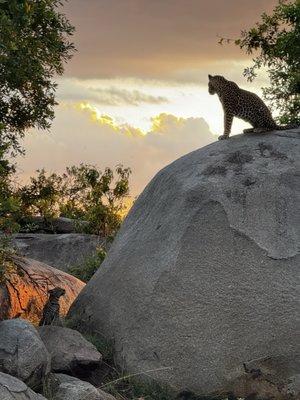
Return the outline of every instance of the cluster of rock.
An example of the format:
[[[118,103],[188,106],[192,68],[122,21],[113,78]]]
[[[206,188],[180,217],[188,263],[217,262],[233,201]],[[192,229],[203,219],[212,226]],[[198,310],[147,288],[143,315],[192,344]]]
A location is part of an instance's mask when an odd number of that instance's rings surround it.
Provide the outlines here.
[[[299,147],[300,129],[255,136],[241,136],[207,146],[181,158],[159,172],[135,203],[116,238],[104,263],[86,286],[66,273],[32,260],[16,258],[16,264],[23,274],[14,277],[12,282],[0,287],[0,318],[31,317],[39,314],[46,301],[47,285],[63,287],[67,292],[60,303],[63,316],[74,300],[68,315],[81,331],[100,332],[115,342],[115,356],[131,374],[147,370],[147,375],[179,392],[186,389],[205,397],[224,398],[228,396],[281,400],[298,400],[300,391],[300,360],[294,319],[298,312],[299,236],[300,195],[299,176],[300,154]],[[76,331],[61,327],[47,326],[36,329],[23,319],[0,322],[0,400],[41,400],[51,396],[52,400],[113,400],[112,396],[78,377],[102,364],[101,354]],[[15,241],[27,256],[33,254],[36,259],[64,267],[76,251],[72,244],[76,234],[68,232],[56,235],[16,236]],[[32,281],[33,276],[39,282],[45,282],[44,298],[39,302],[40,292]],[[59,243],[68,243],[68,250],[62,251]],[[87,244],[79,246],[80,240],[75,245],[81,253]]]
[[[99,246],[109,246],[101,236],[76,233],[77,228],[76,221],[68,218],[58,218],[50,222],[40,217],[33,217],[30,225],[33,232],[15,234],[12,239],[12,243],[17,255],[13,259],[14,268],[10,271],[9,278],[0,282],[0,320],[20,317],[28,320],[35,324],[40,320],[43,307],[48,299],[48,290],[57,287],[64,288],[65,294],[61,300],[61,314],[64,318],[72,303],[84,286],[84,282],[67,273],[70,267],[81,265],[89,257],[95,254]],[[80,224],[87,225],[86,221],[81,221]]]
[[[0,322],[0,399],[11,400],[42,400],[48,398],[52,400],[114,400],[114,397],[89,383],[72,376],[78,370],[90,370],[100,365],[102,360],[102,356],[95,347],[78,332],[68,328],[51,326],[45,326],[38,329],[23,319],[14,319]]]

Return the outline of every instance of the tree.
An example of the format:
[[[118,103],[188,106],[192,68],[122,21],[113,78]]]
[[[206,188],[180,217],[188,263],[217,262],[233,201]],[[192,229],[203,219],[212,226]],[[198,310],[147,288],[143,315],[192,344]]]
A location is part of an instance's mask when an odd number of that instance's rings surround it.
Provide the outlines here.
[[[7,150],[7,145],[0,145],[0,228],[5,234],[9,234],[18,229],[18,225],[15,219],[14,215],[20,207],[20,203],[18,197],[14,195],[14,194],[11,182],[12,176],[15,171],[13,166],[11,166],[4,156]]]
[[[43,169],[37,171],[37,177],[30,177],[30,183],[20,188],[17,192],[17,196],[20,200],[21,204],[20,218],[23,219],[29,216],[36,215],[42,216],[47,221],[59,216],[59,205],[62,200],[64,194],[63,189],[63,178],[55,173],[47,175],[45,170]]]
[[[50,123],[54,116],[55,96],[56,84],[52,81],[55,74],[63,74],[63,63],[71,57],[75,47],[68,39],[73,33],[74,29],[62,13],[58,12],[58,6],[62,6],[62,1],[58,0],[0,0],[0,153],[0,231],[10,214],[8,208],[15,209],[9,188],[10,186],[9,180],[13,168],[8,161],[8,157],[21,151],[19,140],[28,128],[33,127],[45,129],[50,127]]]
[[[233,42],[248,54],[256,54],[253,60],[253,65],[244,71],[244,75],[251,81],[256,77],[258,70],[262,67],[266,67],[270,78],[270,87],[263,88],[264,98],[269,101],[272,109],[279,112],[278,122],[283,124],[288,123],[300,124],[300,1],[296,0],[292,1],[280,0],[278,4],[273,11],[272,15],[262,14],[261,21],[248,31],[242,31],[240,37]],[[225,39],[221,39],[221,44]]]
[[[105,168],[104,173],[92,165],[84,164],[77,166],[66,167],[66,172],[60,175],[55,173],[47,174],[44,169],[37,171],[37,176],[30,178],[30,182],[26,185],[14,191],[14,195],[20,202],[19,208],[15,214],[15,218],[21,225],[25,222],[30,225],[31,217],[40,216],[51,225],[51,220],[59,216],[71,218],[78,221],[78,229],[80,230],[80,221],[87,221],[88,225],[84,228],[87,233],[97,234],[103,236],[113,236],[120,226],[124,209],[124,200],[129,194],[129,178],[131,170],[120,165],[116,166],[115,171],[109,168]]]
[[[11,146],[14,151],[20,151],[19,139],[24,135],[25,130],[31,127],[46,129],[50,127],[50,123],[54,116],[55,96],[56,84],[52,81],[55,74],[61,75],[64,69],[63,62],[70,59],[74,50],[74,46],[68,39],[73,33],[74,29],[62,13],[58,12],[58,6],[62,5],[62,0],[0,0],[0,119],[1,123],[0,130],[0,141],[1,145]]]
[[[65,185],[64,190],[64,200],[60,206],[61,215],[73,218],[81,218],[89,221],[88,232],[106,236],[113,236],[119,228],[122,220],[122,213],[124,210],[124,200],[129,194],[129,177],[131,173],[130,168],[125,168],[121,165],[117,166],[114,171],[110,168],[105,168],[103,173],[94,166],[85,164],[80,164],[80,166],[74,166],[67,168],[64,178]]]
[[[0,144],[0,229],[2,233],[0,231],[0,284],[4,282],[7,279],[8,275],[15,271],[15,267],[11,259],[13,251],[10,245],[10,235],[19,228],[15,218],[15,214],[18,210],[20,205],[18,199],[14,194],[12,188],[11,179],[14,172],[14,167],[10,165],[4,156],[7,151],[7,145],[2,145]]]
[[[7,160],[21,151],[20,140],[28,128],[36,127],[43,129],[49,128],[54,115],[56,85],[53,81],[54,76],[63,74],[63,63],[70,59],[74,50],[74,45],[68,40],[74,30],[63,14],[58,11],[58,7],[64,3],[60,0],[0,0],[0,281],[11,269],[9,236],[17,227],[15,216],[20,206],[20,199],[13,193],[11,178],[15,167]]]

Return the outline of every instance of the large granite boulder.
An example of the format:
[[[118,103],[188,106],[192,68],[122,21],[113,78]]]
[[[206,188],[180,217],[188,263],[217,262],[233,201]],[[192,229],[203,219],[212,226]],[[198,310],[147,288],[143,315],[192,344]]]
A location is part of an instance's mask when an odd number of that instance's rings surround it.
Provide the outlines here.
[[[50,356],[35,327],[26,321],[21,319],[13,319],[0,322],[0,371],[18,378],[26,383],[30,387],[33,389],[40,387],[44,378],[50,373]]]
[[[43,263],[31,259],[19,257],[14,257],[13,262],[15,266],[14,271],[11,272],[9,280],[0,284],[0,320],[22,317],[36,324],[41,320],[43,308],[48,299],[48,290],[57,287],[62,287],[66,291],[65,295],[60,298],[60,310],[61,316],[65,316],[74,300],[85,285],[83,282],[71,275],[51,267]]]
[[[137,200],[120,230],[104,263],[73,304],[70,313],[78,328],[98,331],[115,340],[117,358],[125,364],[130,372],[155,371],[147,374],[180,390],[184,388],[203,395],[222,395],[231,392],[240,397],[256,393],[263,398],[281,398],[289,392],[291,382],[296,382],[299,369],[298,345],[296,336],[295,317],[299,313],[297,299],[300,287],[296,285],[299,274],[300,188],[299,174],[300,146],[300,129],[258,135],[241,135],[206,146],[177,160],[158,173]]]
[[[51,356],[51,367],[52,371],[63,372],[77,372],[84,373],[84,370],[90,370],[99,366],[102,360],[102,356],[93,344],[86,340],[79,332],[69,328],[54,326],[44,326],[39,328],[39,332],[40,336]]]
[[[18,250],[20,254],[26,257],[34,259],[47,264],[60,270],[68,272],[68,267],[81,264],[86,258],[95,254],[97,247],[104,245],[104,239],[96,235],[78,234],[74,233],[64,234],[43,234],[22,233],[14,235],[13,244]]]
[[[0,399],[3,400],[46,400],[46,398],[41,395],[34,392],[22,381],[14,377],[4,373],[0,372]]]

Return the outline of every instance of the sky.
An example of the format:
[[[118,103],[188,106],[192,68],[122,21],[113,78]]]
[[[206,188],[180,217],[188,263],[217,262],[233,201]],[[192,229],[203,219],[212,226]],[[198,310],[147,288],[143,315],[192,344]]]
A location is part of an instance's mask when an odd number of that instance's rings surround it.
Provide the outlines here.
[[[217,136],[223,133],[223,111],[217,96],[209,96],[207,89],[207,74],[219,74],[238,83],[242,87],[260,94],[260,88],[268,83],[266,73],[262,72],[252,84],[248,83],[243,76],[243,69],[251,64],[251,56],[244,54],[236,45],[218,45],[220,37],[237,38],[242,30],[252,27],[263,12],[270,12],[276,4],[275,0],[86,0],[71,0],[61,9],[77,30],[73,38],[77,51],[73,58],[66,66],[64,75],[55,79],[58,85],[56,115],[49,132],[29,131],[24,142],[26,156],[18,160],[20,178],[26,181],[36,169],[43,168],[49,171],[62,172],[66,166],[83,162],[96,165],[101,169],[121,164],[132,169],[130,184],[132,197],[137,196],[149,181],[160,169],[180,156],[217,140]],[[239,120],[234,120],[232,133],[236,134],[249,125]]]

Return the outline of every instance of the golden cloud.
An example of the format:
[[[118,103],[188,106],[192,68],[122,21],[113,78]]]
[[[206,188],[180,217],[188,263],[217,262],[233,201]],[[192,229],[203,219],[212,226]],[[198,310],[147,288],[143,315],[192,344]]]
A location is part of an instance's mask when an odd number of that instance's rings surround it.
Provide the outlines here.
[[[210,143],[215,140],[207,124],[203,118],[181,118],[171,114],[162,113],[152,118],[152,126],[147,132],[128,124],[118,124],[110,115],[101,115],[97,109],[88,103],[79,103],[71,107],[58,107],[55,120],[50,134],[35,132],[26,136],[24,144],[26,151],[26,157],[17,160],[23,177],[32,175],[36,169],[44,167],[48,171],[62,172],[69,165],[77,165],[82,162],[97,165],[101,168],[108,166],[112,167],[120,163],[131,168],[133,172],[131,180],[131,195],[136,196],[156,173],[163,167],[177,158],[191,151]]]

